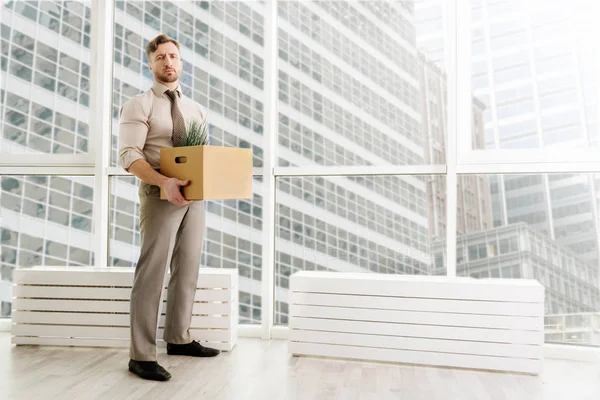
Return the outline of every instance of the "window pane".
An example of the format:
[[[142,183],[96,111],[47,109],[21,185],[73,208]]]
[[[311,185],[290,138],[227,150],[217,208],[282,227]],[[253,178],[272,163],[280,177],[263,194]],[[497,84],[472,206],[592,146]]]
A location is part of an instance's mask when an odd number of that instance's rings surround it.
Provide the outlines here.
[[[118,1],[115,8],[115,50],[113,74],[113,102],[112,147],[111,160],[112,166],[118,166],[118,145],[119,111],[123,104],[133,96],[150,88],[155,78],[147,66],[148,61],[144,49],[160,25],[163,31],[180,42],[183,67],[180,82],[183,93],[197,102],[207,111],[212,145],[252,148],[253,154],[253,165],[260,168],[263,164],[262,136],[264,128],[263,93],[264,88],[263,11],[265,6],[256,1],[232,2],[188,2],[184,5],[180,2]],[[145,30],[135,32],[127,29],[134,24],[144,24]],[[221,11],[225,7],[236,12],[226,16]],[[235,79],[224,79],[220,72],[226,72]],[[253,44],[251,50],[247,45],[248,37],[252,38]],[[231,143],[224,140],[229,134],[235,138]],[[189,12],[191,6],[194,11],[193,15]],[[248,17],[252,23],[248,25]]]
[[[201,267],[216,268],[237,268],[240,276],[239,289],[239,322],[257,324],[261,322],[262,242],[262,178],[255,177],[253,183],[254,196],[252,200],[205,201],[206,211],[206,224],[205,239],[202,252]],[[140,244],[139,216],[140,212],[138,190],[139,180],[134,177],[111,177],[110,184],[109,266],[135,267],[139,258]]]
[[[2,65],[7,74],[0,81],[0,117],[2,134],[0,152],[13,154],[28,153],[70,154],[87,153],[89,102],[89,86],[83,78],[89,78],[90,49],[78,39],[85,31],[90,32],[91,0],[75,2],[2,2],[3,21],[1,25]],[[66,116],[76,122],[66,131],[56,131],[58,114]],[[21,17],[29,18],[30,22],[40,24],[47,28],[29,30],[26,26],[17,24]],[[39,132],[39,109],[45,110],[43,118],[47,124],[43,132]],[[15,112],[21,113],[22,119],[15,119]]]
[[[301,270],[337,271],[394,274],[417,274],[421,275],[444,274],[445,249],[439,242],[445,235],[445,178],[440,176],[358,177],[283,177],[277,179],[275,294],[275,320],[277,324],[288,325],[289,276]]]
[[[589,174],[550,175],[469,175],[461,177],[459,183],[457,247],[457,275],[479,278],[511,278],[535,279],[545,287],[545,311],[546,341],[600,346],[599,338],[594,332],[600,307],[598,233],[597,228],[599,220],[596,196],[600,182],[600,177]],[[472,217],[479,218],[481,222],[477,223]]]
[[[598,98],[599,82],[597,72],[600,68],[597,17],[595,0],[563,0],[533,1],[526,4],[519,0],[481,0],[472,2],[472,82],[474,97],[481,102],[486,117],[482,127],[491,134],[484,139],[479,137],[475,131],[471,136],[473,149],[515,149],[560,147],[583,148],[598,147]],[[420,15],[428,12],[423,2],[415,2],[415,10],[419,27]],[[428,37],[439,37],[443,35],[442,25],[428,29]],[[428,48],[427,42],[418,44],[428,57],[435,56],[435,52]],[[517,127],[521,121],[535,121],[531,129],[522,130]],[[441,12],[443,2],[439,2],[438,8]],[[551,120],[552,124],[543,122],[547,119]]]
[[[280,68],[278,73],[279,111],[278,137],[280,166],[337,165],[366,165],[389,164],[400,165],[444,163],[445,157],[446,93],[446,79],[435,58],[426,59],[417,52],[417,37],[419,33],[414,22],[412,4],[406,1],[408,10],[396,2],[381,2],[363,1],[360,5],[369,15],[364,14],[347,1],[323,1],[312,4],[302,1],[283,1],[278,3],[279,23],[278,51]],[[437,29],[443,29],[441,15],[431,15],[421,22]],[[444,53],[443,35],[427,43],[433,51]],[[436,2],[431,0],[419,1],[426,6]],[[431,38],[430,29],[421,35]],[[346,33],[348,29],[356,34],[351,36]]]
[[[88,266],[94,263],[94,246],[92,221],[94,177],[42,176],[16,176],[2,175],[0,179],[0,204],[1,268],[0,297],[2,304],[1,317],[11,317],[11,284],[14,269],[48,265],[71,266]]]

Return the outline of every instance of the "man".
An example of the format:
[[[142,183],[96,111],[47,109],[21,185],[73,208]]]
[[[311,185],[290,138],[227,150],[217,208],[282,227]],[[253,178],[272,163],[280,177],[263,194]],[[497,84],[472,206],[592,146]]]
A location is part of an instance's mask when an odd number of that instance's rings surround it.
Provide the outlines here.
[[[125,103],[121,110],[119,137],[120,142],[119,157],[121,166],[142,180],[139,188],[140,212],[141,250],[135,273],[130,306],[131,340],[129,370],[144,379],[166,381],[172,376],[156,362],[156,334],[159,316],[162,310],[161,297],[167,266],[170,266],[171,276],[168,286],[167,307],[164,335],[168,354],[202,357],[211,357],[220,354],[218,350],[205,347],[192,340],[189,332],[205,226],[205,212],[204,203],[199,201],[189,202],[182,196],[181,188],[190,182],[164,176],[160,172],[160,148],[182,145],[185,132],[186,121],[197,120],[206,128],[206,113],[200,105],[182,94],[179,82],[182,66],[179,43],[162,33],[147,44],[145,49],[155,81],[151,89],[135,96]],[[160,187],[165,191],[168,201],[160,200]]]

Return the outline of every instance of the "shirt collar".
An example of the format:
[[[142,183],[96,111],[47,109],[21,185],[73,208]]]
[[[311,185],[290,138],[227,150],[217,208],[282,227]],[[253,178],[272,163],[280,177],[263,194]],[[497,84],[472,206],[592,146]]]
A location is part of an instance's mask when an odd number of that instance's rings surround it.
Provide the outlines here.
[[[152,89],[154,93],[157,97],[161,97],[169,88],[166,86],[156,81],[154,81],[152,88]],[[182,97],[181,86],[179,85],[176,89],[177,93],[180,98]]]

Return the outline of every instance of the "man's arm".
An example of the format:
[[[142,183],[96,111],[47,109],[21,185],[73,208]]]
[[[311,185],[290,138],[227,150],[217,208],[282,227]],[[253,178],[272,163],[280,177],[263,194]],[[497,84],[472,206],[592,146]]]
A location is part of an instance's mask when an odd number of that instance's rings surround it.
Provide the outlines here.
[[[161,187],[167,196],[168,201],[176,205],[183,206],[191,203],[191,201],[186,200],[181,193],[180,187],[188,185],[190,181],[182,181],[175,178],[169,178],[159,173],[144,159],[138,159],[131,164],[128,171],[139,178],[141,180],[149,184]]]
[[[140,97],[132,97],[121,109],[119,133],[119,162],[123,168],[148,184],[159,186],[165,191],[168,201],[176,205],[182,206],[191,203],[185,199],[181,193],[180,187],[188,184],[189,182],[167,177],[155,171],[146,160],[143,150],[148,133],[149,128],[148,121],[148,116],[149,110],[145,109]]]
[[[138,159],[132,163],[128,169],[128,171],[140,179],[140,180],[149,184],[161,187],[165,184],[168,178],[155,170],[146,160],[142,159]]]

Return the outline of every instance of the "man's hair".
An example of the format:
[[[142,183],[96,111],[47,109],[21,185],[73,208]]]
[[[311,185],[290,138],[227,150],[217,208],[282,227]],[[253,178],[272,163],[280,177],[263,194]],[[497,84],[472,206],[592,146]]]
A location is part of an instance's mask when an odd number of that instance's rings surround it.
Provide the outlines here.
[[[145,48],[146,54],[149,61],[151,61],[150,57],[152,53],[156,51],[158,46],[162,44],[171,42],[176,46],[178,50],[180,50],[180,46],[177,40],[171,38],[165,34],[160,34],[148,43]]]

